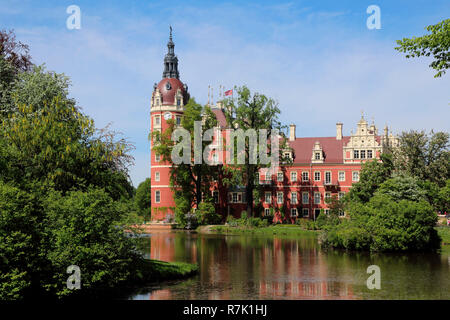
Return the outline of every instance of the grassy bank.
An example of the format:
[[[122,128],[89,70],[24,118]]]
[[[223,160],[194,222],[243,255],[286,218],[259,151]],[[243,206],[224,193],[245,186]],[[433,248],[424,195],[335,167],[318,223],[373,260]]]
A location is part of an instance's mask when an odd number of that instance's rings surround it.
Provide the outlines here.
[[[317,235],[319,231],[310,230],[306,230],[297,225],[276,225],[264,227],[237,226],[219,225],[209,225],[207,226],[202,226],[198,227],[196,231],[199,233],[216,234],[255,234],[278,235]]]
[[[160,281],[165,280],[180,279],[189,277],[196,274],[198,271],[198,266],[194,264],[185,263],[181,262],[167,262],[156,260],[146,260],[144,264],[141,269],[143,273],[143,279],[147,281]]]
[[[450,228],[445,226],[446,227],[436,227],[438,233],[442,239],[442,244],[449,245],[450,245]]]

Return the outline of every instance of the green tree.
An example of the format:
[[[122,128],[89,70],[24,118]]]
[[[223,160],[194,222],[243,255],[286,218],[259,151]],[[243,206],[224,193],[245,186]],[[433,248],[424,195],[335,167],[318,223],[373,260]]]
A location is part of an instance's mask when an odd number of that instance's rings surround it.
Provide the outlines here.
[[[274,129],[282,130],[282,126],[278,118],[280,111],[276,101],[259,93],[252,94],[247,86],[243,86],[237,89],[237,101],[230,99],[225,100],[226,119],[230,128],[236,128],[245,130],[254,129],[257,133],[259,129],[267,129],[267,134],[264,140],[268,141],[268,150],[270,150],[270,135]],[[236,159],[239,152],[244,152],[245,156],[245,164],[237,164],[237,161],[224,167],[226,178],[224,181],[227,185],[238,185],[245,186],[246,191],[247,212],[251,218],[254,216],[254,190],[258,190],[260,187],[259,183],[255,183],[255,179],[260,169],[269,165],[261,164],[259,157],[256,164],[250,164],[250,148],[249,139],[246,137],[244,151],[239,150],[234,153]],[[284,139],[280,145],[280,156],[282,152],[286,147],[286,142]],[[232,141],[233,147],[235,146],[235,141]],[[282,161],[287,160],[281,157]]]
[[[376,194],[366,203],[352,203],[347,208],[350,219],[344,219],[339,225],[326,229],[322,243],[326,246],[354,250],[387,251],[426,251],[435,250],[440,247],[440,240],[434,227],[437,221],[437,217],[432,206],[425,201],[396,200],[389,196],[380,192]]]
[[[446,19],[435,25],[430,25],[425,29],[432,34],[430,34],[419,37],[405,38],[402,40],[397,40],[398,45],[395,49],[406,54],[406,58],[410,58],[424,56],[428,56],[432,55],[434,59],[429,66],[437,71],[434,77],[441,77],[450,66],[450,54],[449,50],[450,46],[450,19]]]
[[[368,202],[380,185],[390,177],[393,171],[392,157],[390,153],[385,153],[381,155],[381,162],[377,160],[369,161],[365,162],[362,166],[360,174],[360,180],[352,185],[350,192],[348,194],[349,201]]]
[[[55,97],[50,103],[37,107],[21,105],[16,112],[1,122],[0,137],[8,147],[10,160],[7,171],[0,172],[0,177],[7,181],[14,181],[26,189],[33,182],[38,182],[45,188],[53,188],[65,192],[75,188],[86,188],[90,185],[105,188],[115,200],[132,197],[134,191],[128,178],[126,169],[132,158],[127,153],[132,147],[124,140],[114,141],[115,133],[106,131],[97,131],[92,120],[80,112],[70,104]],[[40,112],[36,113],[37,108]]]
[[[137,189],[136,192],[135,198],[135,202],[139,210],[141,216],[143,216],[145,220],[149,219],[151,215],[151,178],[146,178],[144,181],[139,184]]]
[[[214,204],[209,201],[205,201],[199,204],[199,206],[195,213],[198,219],[198,223],[201,224],[216,224],[220,223],[221,219],[221,216],[216,213]]]
[[[403,200],[416,201],[427,201],[426,191],[421,188],[419,184],[419,180],[415,177],[408,176],[402,175],[396,175],[382,183],[376,192],[377,193],[388,195],[392,200],[397,201]]]
[[[48,268],[49,264],[46,258],[46,251],[41,246],[43,239],[42,225],[43,217],[43,213],[42,206],[39,200],[39,193],[26,192],[9,184],[5,184],[0,179],[0,300],[13,300],[22,299],[24,296],[41,291],[42,279],[44,275],[48,275]]]
[[[432,131],[428,134],[423,131],[412,131],[404,132],[399,136],[399,146],[394,151],[394,163],[396,171],[405,173],[405,174],[417,177],[421,180],[435,182],[441,187],[445,185],[445,181],[450,178],[450,163],[449,134],[445,132],[434,132]]]
[[[33,66],[30,71],[18,74],[11,91],[11,94],[14,105],[14,111],[19,106],[23,105],[32,106],[35,112],[39,112],[41,107],[52,102],[52,100],[57,97],[69,108],[74,108],[78,110],[74,99],[69,98],[69,88],[71,84],[69,77],[55,72],[46,70],[45,65]]]
[[[449,178],[446,182],[445,186],[441,188],[439,192],[439,196],[441,201],[440,204],[440,208],[439,208],[442,213],[447,212],[445,213],[450,213],[450,180]]]
[[[182,163],[171,167],[170,185],[175,194],[175,200],[180,199],[176,209],[179,217],[178,222],[184,221],[180,216],[189,212],[189,209],[183,213],[179,210],[185,210],[188,203],[190,208],[194,205],[197,207],[203,200],[203,194],[209,194],[213,180],[217,179],[219,170],[218,165],[210,165],[203,160],[201,164],[196,164],[191,159],[191,163]],[[191,149],[190,153],[193,160],[194,153],[194,139],[195,135],[194,130],[194,125],[196,121],[203,121],[202,127],[203,131],[217,127],[217,120],[209,106],[202,107],[192,97],[186,105],[181,122],[181,127],[189,132],[191,138],[190,145]],[[167,121],[169,127],[162,133],[155,131],[150,137],[156,142],[153,147],[153,152],[160,154],[163,160],[172,163],[172,153],[175,143],[172,139],[172,134],[176,128],[175,122],[172,119]],[[210,142],[202,141],[202,152]]]
[[[54,270],[54,275],[44,287],[59,296],[72,295],[73,291],[67,288],[66,283],[67,277],[66,268],[71,265],[76,265],[80,267],[82,274],[82,292],[76,294],[91,295],[104,294],[107,289],[111,289],[134,277],[136,271],[134,266],[140,262],[142,256],[134,250],[135,246],[131,240],[125,236],[122,229],[117,227],[117,222],[125,212],[121,212],[120,208],[105,191],[97,189],[91,189],[85,192],[79,191],[71,191],[64,196],[59,192],[51,192],[45,202],[45,210],[46,214],[45,227],[49,242],[48,257]]]

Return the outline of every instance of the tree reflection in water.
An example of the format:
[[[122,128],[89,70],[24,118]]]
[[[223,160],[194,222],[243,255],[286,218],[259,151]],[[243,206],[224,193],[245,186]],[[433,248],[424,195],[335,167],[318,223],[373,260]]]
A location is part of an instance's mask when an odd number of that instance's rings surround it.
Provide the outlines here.
[[[169,261],[180,261],[198,263],[200,267],[200,274],[188,280],[169,282],[143,288],[129,298],[134,299],[235,299],[239,300],[264,299],[450,299],[450,250],[444,248],[440,254],[375,254],[322,250],[314,236],[291,237],[287,236],[245,235],[202,235],[191,232],[177,231],[160,231],[141,241],[151,242],[143,247],[148,258]],[[374,264],[381,267],[381,290],[369,290],[366,286],[366,280],[370,275],[366,273],[367,267]]]

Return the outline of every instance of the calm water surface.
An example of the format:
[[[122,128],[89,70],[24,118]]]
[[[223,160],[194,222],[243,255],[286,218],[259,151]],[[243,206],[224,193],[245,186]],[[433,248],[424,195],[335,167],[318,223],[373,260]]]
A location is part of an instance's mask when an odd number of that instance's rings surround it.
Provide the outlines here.
[[[158,231],[151,234],[149,238],[143,239],[146,257],[166,261],[179,261],[199,264],[199,275],[187,280],[166,282],[139,289],[127,299],[236,299],[240,300],[263,299],[450,299],[450,246],[444,246],[440,253],[430,254],[384,254],[350,253],[333,250],[321,250],[315,237],[309,236],[294,237],[282,236],[228,235],[203,235],[181,231]],[[381,270],[381,289],[368,290],[366,283],[369,276],[366,272],[369,265],[378,265]]]

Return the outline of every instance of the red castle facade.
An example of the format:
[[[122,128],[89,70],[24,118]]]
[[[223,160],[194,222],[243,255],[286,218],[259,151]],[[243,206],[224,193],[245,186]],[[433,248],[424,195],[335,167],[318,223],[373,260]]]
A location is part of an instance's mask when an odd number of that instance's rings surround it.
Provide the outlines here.
[[[336,123],[336,135],[332,137],[296,137],[296,125],[290,125],[287,139],[290,150],[284,151],[293,161],[289,164],[281,164],[272,176],[259,175],[259,182],[263,187],[263,197],[254,201],[261,201],[263,208],[263,215],[275,211],[275,220],[281,219],[279,208],[285,207],[285,217],[292,221],[301,217],[315,219],[322,210],[326,214],[328,210],[326,199],[334,196],[341,197],[351,188],[352,184],[358,181],[362,163],[372,159],[378,159],[386,145],[397,145],[397,140],[385,127],[382,136],[373,122],[370,126],[362,115],[353,134],[343,136],[343,123]],[[178,60],[174,53],[174,44],[171,33],[167,53],[164,59],[164,70],[162,80],[157,84],[155,83],[151,101],[151,132],[163,131],[168,128],[167,120],[173,119],[180,125],[185,105],[189,99],[188,87],[179,80]],[[175,205],[173,192],[170,187],[170,170],[173,164],[163,161],[159,155],[152,152],[151,159],[151,197],[153,221],[163,221],[173,217]],[[230,214],[238,218],[246,208],[245,190],[242,186],[226,187],[217,183],[211,191],[218,213],[225,217]],[[218,129],[229,129],[222,105],[219,101],[216,105],[209,104],[218,121]]]

